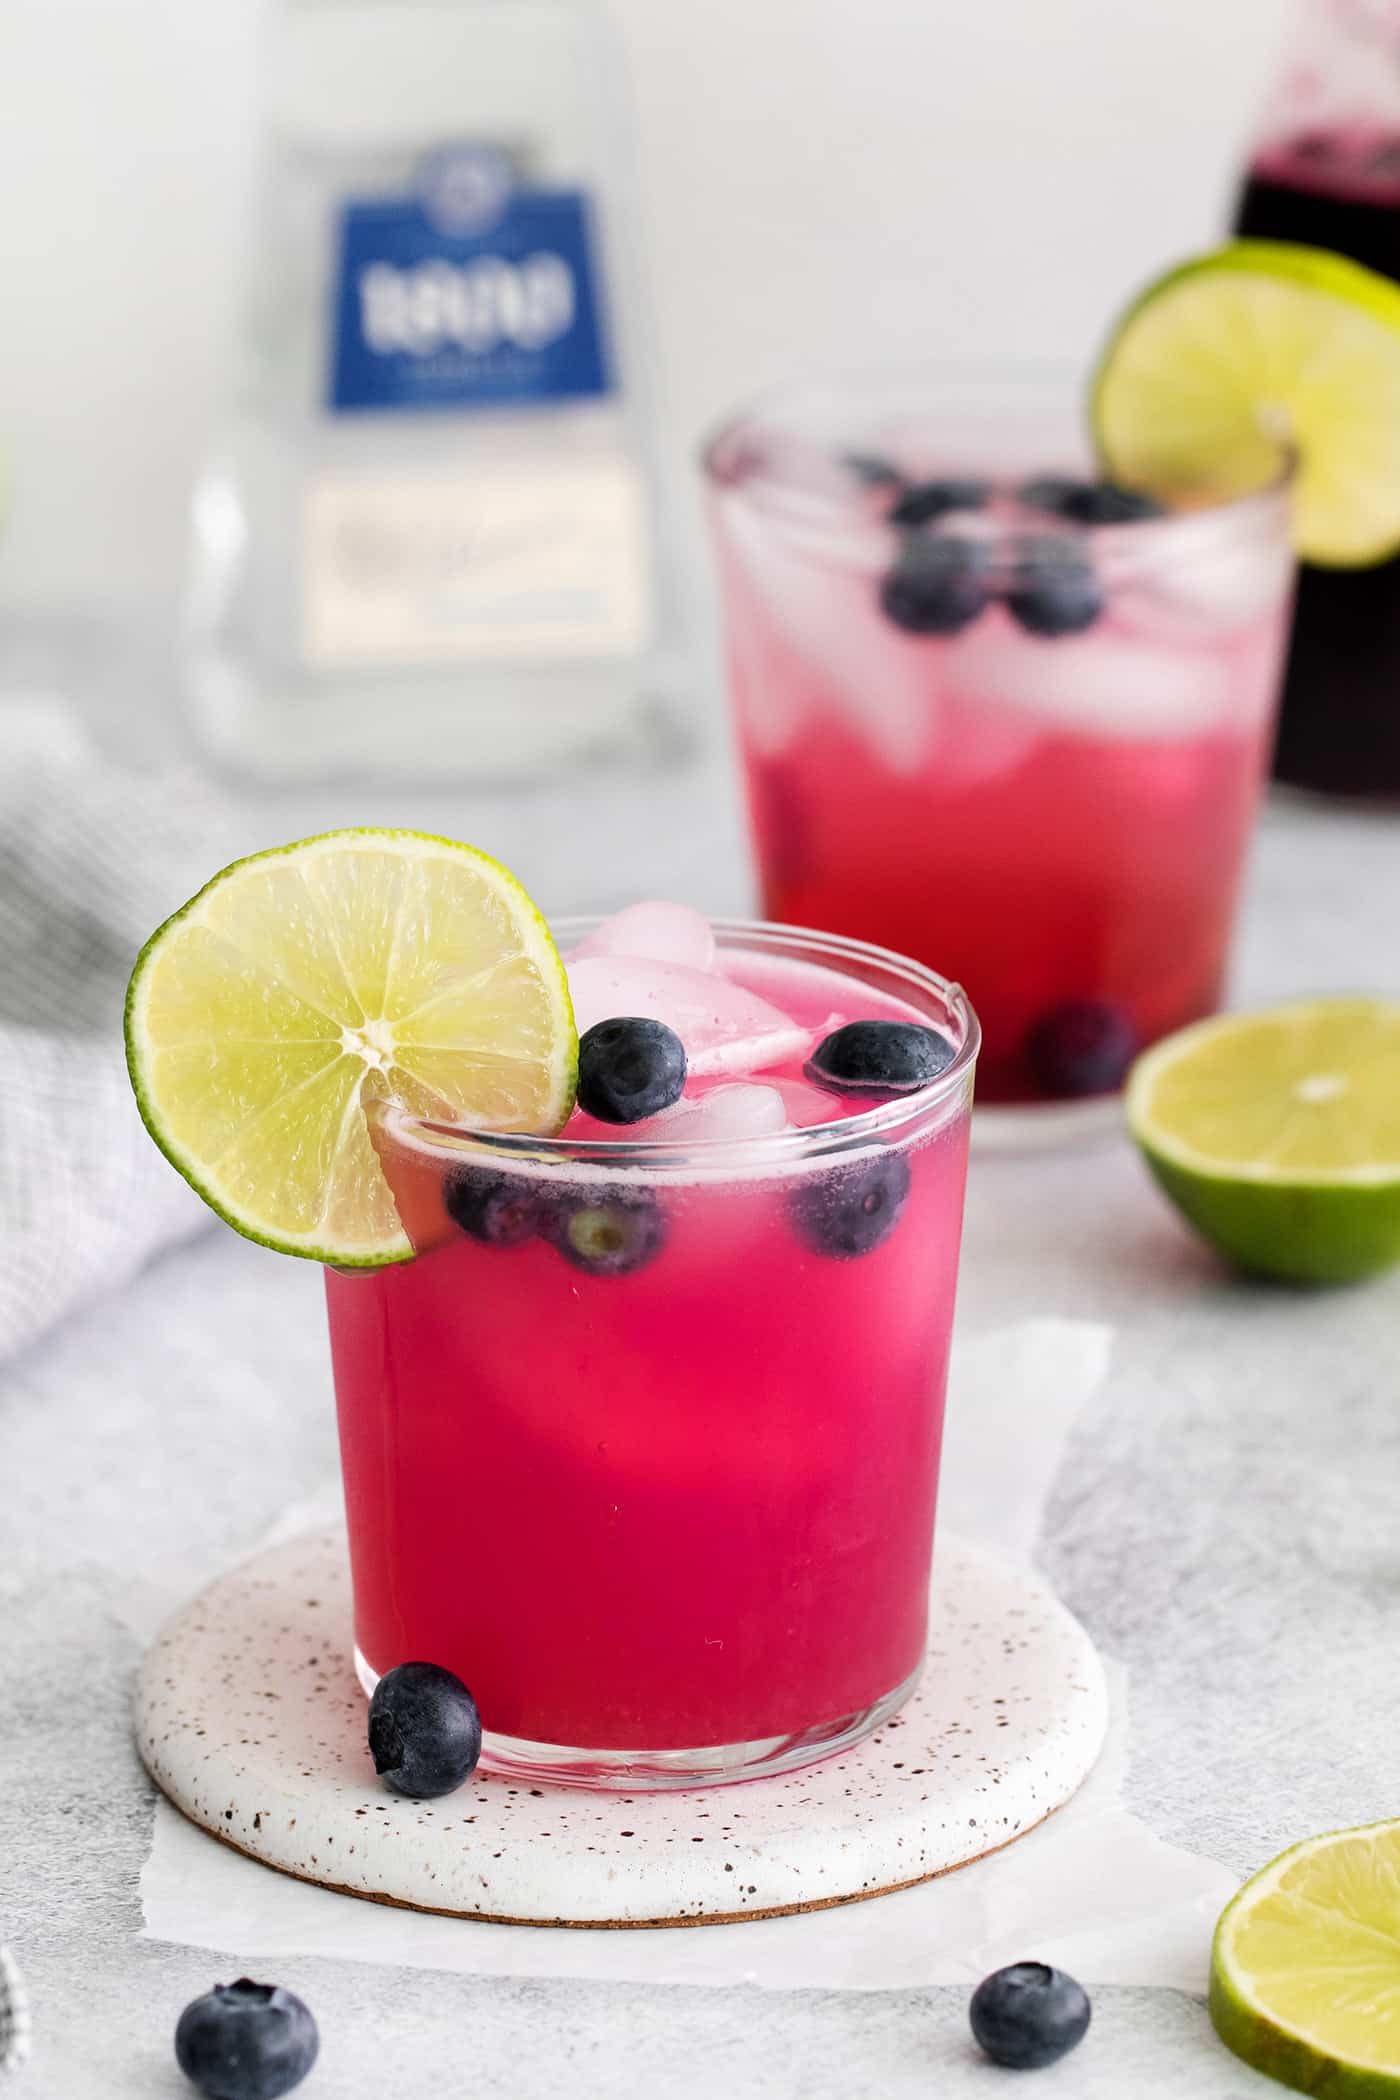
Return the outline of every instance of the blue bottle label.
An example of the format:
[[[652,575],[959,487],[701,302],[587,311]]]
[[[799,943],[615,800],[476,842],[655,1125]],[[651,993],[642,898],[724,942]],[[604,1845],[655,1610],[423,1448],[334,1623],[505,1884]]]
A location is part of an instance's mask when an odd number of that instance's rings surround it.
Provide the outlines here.
[[[611,389],[588,197],[581,191],[518,188],[507,157],[491,148],[447,148],[427,157],[414,194],[347,201],[341,211],[328,390],[334,412],[461,410],[606,395]]]

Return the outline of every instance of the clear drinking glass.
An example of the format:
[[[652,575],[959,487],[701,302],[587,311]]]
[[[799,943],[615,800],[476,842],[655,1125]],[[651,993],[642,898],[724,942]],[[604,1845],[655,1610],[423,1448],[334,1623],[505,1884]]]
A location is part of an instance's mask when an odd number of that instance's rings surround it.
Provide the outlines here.
[[[953,1063],[924,1090],[827,1123],[746,1139],[672,1142],[473,1135],[383,1111],[375,1140],[417,1258],[370,1274],[326,1273],[355,1602],[357,1666],[367,1688],[398,1662],[430,1659],[458,1671],[478,1698],[489,1768],[597,1786],[682,1787],[786,1769],[842,1748],[881,1724],[911,1692],[924,1656],[929,1568],[978,1024],[962,992],[920,964],[849,941],[751,923],[716,928],[728,976],[776,999],[804,1026],[841,1010],[933,1024],[953,1045]],[[587,929],[577,923],[556,929],[566,947]]]
[[[766,914],[778,920],[821,925],[937,962],[968,987],[983,1025],[978,1104],[1083,1103],[1112,1093],[1140,1047],[1217,1006],[1250,828],[1267,763],[1292,590],[1287,462],[1271,485],[1226,503],[1204,488],[1172,512],[1082,524],[1072,514],[1093,474],[1068,390],[1009,379],[940,386],[875,379],[806,387],[760,402],[721,429],[704,456],[727,634],[729,673]]]

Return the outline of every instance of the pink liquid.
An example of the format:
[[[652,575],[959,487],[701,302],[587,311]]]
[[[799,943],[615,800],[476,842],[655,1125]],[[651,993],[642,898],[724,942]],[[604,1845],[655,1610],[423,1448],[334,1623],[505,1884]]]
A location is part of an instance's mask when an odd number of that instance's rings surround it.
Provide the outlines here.
[[[954,637],[901,633],[880,608],[880,540],[853,558],[743,513],[743,487],[717,490],[715,514],[730,663],[765,914],[778,922],[826,927],[930,961],[967,987],[983,1026],[978,1099],[1016,1102],[1113,1087],[1122,1075],[1062,1076],[1036,1047],[1068,1008],[1103,1012],[1127,1054],[1217,1006],[1249,834],[1268,757],[1289,606],[1290,571],[1282,517],[1240,529],[1252,545],[1199,547],[1191,560],[1168,554],[1160,523],[1117,529],[1117,559],[1135,532],[1159,537],[1164,575],[1107,576],[1104,610],[1088,631],[1049,639],[1024,633],[997,602]],[[1018,530],[992,508],[973,527]]]
[[[854,1259],[816,1252],[794,1228],[791,1204],[814,1170],[652,1184],[665,1216],[664,1245],[631,1275],[584,1274],[541,1237],[511,1249],[481,1244],[448,1225],[441,1186],[453,1156],[404,1148],[385,1162],[411,1234],[431,1250],[398,1269],[326,1277],[360,1650],[374,1673],[420,1657],[453,1667],[474,1690],[488,1734],[623,1752],[756,1743],[862,1713],[912,1676],[922,1657],[945,1374],[961,1216],[968,1119],[962,1104],[935,1129],[899,1140],[910,1169],[907,1202],[885,1241]],[[729,973],[817,1028],[829,1014],[929,1018],[829,970],[729,956]]]

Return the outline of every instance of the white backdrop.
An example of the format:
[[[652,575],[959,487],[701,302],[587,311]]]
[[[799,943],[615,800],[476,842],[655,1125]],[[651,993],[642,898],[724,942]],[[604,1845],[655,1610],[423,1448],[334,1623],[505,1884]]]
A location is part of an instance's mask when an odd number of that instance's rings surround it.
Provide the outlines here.
[[[1213,239],[1286,27],[1291,0],[702,0],[611,0],[630,57],[651,268],[673,442],[679,453],[729,400],[772,378],[819,362],[994,355],[1081,362],[1123,294],[1169,257]],[[203,432],[224,385],[237,290],[230,278],[247,177],[255,0],[6,0],[0,62],[0,446],[7,460],[11,515],[0,551],[0,606],[131,611],[167,606],[180,571],[186,494]]]

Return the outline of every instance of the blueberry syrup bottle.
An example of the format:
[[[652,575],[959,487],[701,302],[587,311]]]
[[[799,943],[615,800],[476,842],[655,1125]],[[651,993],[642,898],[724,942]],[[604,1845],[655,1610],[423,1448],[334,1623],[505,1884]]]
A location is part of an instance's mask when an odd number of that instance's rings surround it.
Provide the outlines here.
[[[1325,247],[1400,281],[1400,4],[1395,0],[1309,0],[1250,164],[1235,220],[1239,235]],[[1286,783],[1333,795],[1400,800],[1400,563],[1400,556],[1369,568],[1345,570],[1302,564],[1274,770]]]

